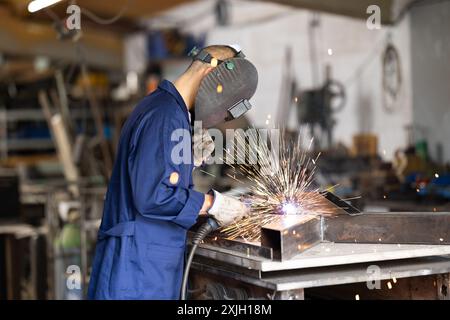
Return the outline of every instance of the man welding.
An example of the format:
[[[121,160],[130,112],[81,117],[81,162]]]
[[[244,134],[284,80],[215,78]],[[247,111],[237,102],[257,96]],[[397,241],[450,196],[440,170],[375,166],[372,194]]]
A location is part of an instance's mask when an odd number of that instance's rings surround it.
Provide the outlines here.
[[[230,46],[210,46],[193,53],[193,61],[189,67],[174,83],[164,80],[155,91],[140,102],[129,117],[122,130],[116,160],[106,196],[102,221],[99,232],[88,292],[88,299],[179,299],[185,252],[187,230],[195,223],[199,215],[208,215],[216,220],[219,226],[225,226],[248,215],[248,208],[239,201],[213,190],[206,195],[193,189],[192,173],[195,166],[199,166],[214,151],[214,143],[205,128],[191,137],[192,133],[189,111],[195,109],[195,120],[201,120],[206,128],[239,117],[251,107],[248,101],[256,90],[257,78],[256,70],[240,51]],[[182,153],[181,158],[189,161],[179,161],[179,154],[173,151],[180,143],[188,145],[188,155]],[[185,139],[175,140],[173,133],[177,130],[184,130],[189,133]]]

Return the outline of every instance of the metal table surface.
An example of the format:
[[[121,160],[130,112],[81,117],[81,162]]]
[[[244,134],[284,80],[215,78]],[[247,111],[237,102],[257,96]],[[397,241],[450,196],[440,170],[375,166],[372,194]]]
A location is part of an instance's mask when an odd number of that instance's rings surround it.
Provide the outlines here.
[[[347,284],[377,280],[383,280],[407,278],[422,276],[444,274],[450,273],[450,257],[429,257],[422,258],[388,261],[383,261],[375,265],[380,268],[380,272],[376,278],[373,278],[367,271],[371,263],[366,263],[305,269],[291,270],[288,272],[277,272],[261,273],[241,272],[237,270],[231,270],[225,267],[195,262],[193,266],[195,270],[233,279],[264,288],[276,291],[284,291],[336,285]]]
[[[438,274],[450,274],[450,245],[406,245],[322,243],[286,261],[278,261],[247,255],[207,244],[203,244],[198,248],[193,266],[196,271],[211,273],[215,275],[240,281],[267,289],[278,291],[284,291],[361,282],[370,281],[371,277],[367,270],[369,266],[375,265],[381,269],[376,280],[385,280],[395,278],[406,278]]]
[[[380,261],[425,257],[436,256],[450,255],[450,245],[416,245],[374,244],[356,244],[334,243],[321,243],[287,261],[276,261],[244,254],[206,244],[202,244],[197,250],[196,255],[202,256],[233,265],[247,268],[259,270],[263,272],[309,268],[350,264]]]

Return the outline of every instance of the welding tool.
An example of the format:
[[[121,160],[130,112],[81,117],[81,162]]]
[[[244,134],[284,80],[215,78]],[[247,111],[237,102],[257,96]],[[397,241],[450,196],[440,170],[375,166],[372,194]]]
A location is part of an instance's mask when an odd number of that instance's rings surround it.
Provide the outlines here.
[[[186,300],[187,283],[188,281],[189,273],[193,258],[196,250],[200,242],[210,233],[215,230],[219,228],[218,222],[213,218],[209,218],[206,223],[201,226],[195,234],[192,239],[192,247],[190,253],[186,262],[182,283],[181,300]]]
[[[247,216],[250,210],[249,205],[231,197],[220,193],[215,190],[211,190],[209,193],[214,193],[214,203],[208,211],[210,216],[206,223],[201,226],[192,238],[192,247],[186,263],[185,270],[183,278],[182,287],[181,299],[185,301],[186,297],[187,283],[189,274],[189,270],[196,250],[198,245],[208,234],[217,229],[231,224]]]

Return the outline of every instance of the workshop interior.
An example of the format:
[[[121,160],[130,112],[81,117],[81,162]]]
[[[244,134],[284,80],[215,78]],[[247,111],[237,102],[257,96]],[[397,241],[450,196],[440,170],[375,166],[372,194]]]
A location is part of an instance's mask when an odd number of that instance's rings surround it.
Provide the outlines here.
[[[223,43],[235,49],[237,57],[222,62],[210,56],[208,62],[225,76],[240,71],[243,81],[217,84],[217,95],[224,95],[233,83],[233,92],[246,96],[207,128],[216,133],[244,132],[237,144],[260,139],[269,132],[269,146],[250,143],[244,158],[256,154],[265,162],[278,158],[278,168],[256,164],[230,164],[226,161],[206,161],[192,171],[194,189],[203,193],[212,190],[244,200],[252,215],[224,227],[202,215],[187,234],[181,300],[450,300],[450,0],[113,0],[0,0],[0,300],[86,300],[106,195],[120,147],[122,128],[140,101],[157,90],[164,79],[173,82],[203,53],[202,48]],[[221,104],[200,90],[192,117]],[[229,150],[215,139],[215,157],[220,160]],[[142,169],[151,171],[155,165],[147,162]]]

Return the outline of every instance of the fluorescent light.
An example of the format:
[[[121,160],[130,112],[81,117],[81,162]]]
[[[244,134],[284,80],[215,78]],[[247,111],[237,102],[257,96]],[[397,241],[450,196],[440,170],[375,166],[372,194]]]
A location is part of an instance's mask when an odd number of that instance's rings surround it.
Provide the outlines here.
[[[31,13],[36,12],[42,9],[52,5],[56,3],[62,1],[60,0],[34,0],[28,4],[28,11]]]

